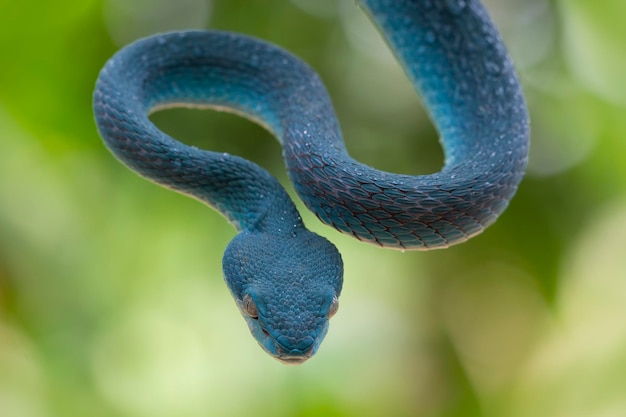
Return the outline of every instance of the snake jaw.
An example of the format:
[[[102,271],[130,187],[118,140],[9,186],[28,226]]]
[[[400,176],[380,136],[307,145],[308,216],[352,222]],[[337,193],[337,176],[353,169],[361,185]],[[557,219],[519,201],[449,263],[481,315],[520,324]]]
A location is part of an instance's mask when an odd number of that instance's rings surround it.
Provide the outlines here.
[[[318,314],[303,314],[309,318],[304,320],[301,316],[289,320],[282,315],[268,311],[267,305],[262,301],[262,297],[254,289],[250,289],[241,299],[237,299],[237,304],[242,315],[246,321],[250,331],[262,348],[269,354],[283,364],[296,365],[303,363],[309,359],[316,353],[328,330],[329,325],[328,321],[330,317],[322,312]],[[253,299],[257,308],[256,315],[250,315],[245,300]],[[293,337],[294,332],[300,333],[301,337]],[[273,316],[274,320],[268,319]],[[305,336],[301,335],[304,330]],[[323,312],[327,309],[323,307]],[[337,298],[333,296],[333,300]]]
[[[272,352],[268,351],[272,356],[283,364],[294,365],[302,364],[313,356],[317,351],[320,345],[320,344],[327,332],[328,326],[328,322],[325,322],[323,328],[320,332],[318,337],[313,338],[309,336],[299,343],[299,346],[305,346],[300,348],[293,348],[283,347],[281,340],[282,336],[277,338],[276,341],[272,340],[276,354]]]
[[[314,339],[310,346],[304,349],[291,349],[282,347],[280,343],[268,332],[259,320],[246,317],[246,319],[249,329],[260,345],[266,352],[279,361],[285,364],[294,365],[300,364],[311,358],[319,346],[321,339],[318,338]]]
[[[277,344],[277,349],[279,353],[275,358],[279,361],[285,364],[293,365],[297,365],[302,363],[311,358],[311,356],[315,353],[316,349],[316,345],[311,345],[311,347],[303,351],[299,350],[296,350],[288,352],[284,351]]]

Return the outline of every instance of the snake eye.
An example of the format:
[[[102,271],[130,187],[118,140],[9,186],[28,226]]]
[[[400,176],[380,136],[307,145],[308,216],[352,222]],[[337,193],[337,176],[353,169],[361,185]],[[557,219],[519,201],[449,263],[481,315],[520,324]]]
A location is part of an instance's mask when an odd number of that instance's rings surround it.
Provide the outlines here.
[[[254,319],[258,318],[258,309],[255,303],[252,298],[249,294],[246,294],[243,299],[243,307],[246,313],[249,316]]]
[[[329,319],[335,315],[337,313],[339,305],[337,296],[333,296],[333,299],[330,306],[327,314]]]

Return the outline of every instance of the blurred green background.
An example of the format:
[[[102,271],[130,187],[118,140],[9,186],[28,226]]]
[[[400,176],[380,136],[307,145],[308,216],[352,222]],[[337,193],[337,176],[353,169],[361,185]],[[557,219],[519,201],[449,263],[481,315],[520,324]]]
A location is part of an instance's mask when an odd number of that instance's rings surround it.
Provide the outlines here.
[[[332,95],[350,151],[357,159],[382,169],[418,174],[438,170],[443,160],[436,135],[408,82],[373,28],[352,0],[0,0],[0,417],[339,416],[394,416],[621,417],[626,415],[626,29],[624,0],[491,0],[486,3],[502,31],[522,78],[532,117],[532,149],[528,173],[509,209],[493,227],[469,242],[444,251],[400,253],[362,244],[321,225],[306,209],[301,211],[308,226],[337,244],[345,259],[345,283],[339,312],[318,355],[300,367],[287,367],[270,358],[256,345],[221,279],[221,255],[235,231],[220,215],[197,202],[144,181],[117,162],[101,144],[91,114],[91,94],[99,69],[116,50],[134,39],[160,31],[187,28],[217,28],[250,34],[278,43],[304,59],[320,72]],[[264,165],[289,188],[277,142],[260,128],[235,116],[204,111],[170,110],[153,115],[154,123],[187,143],[241,155]]]

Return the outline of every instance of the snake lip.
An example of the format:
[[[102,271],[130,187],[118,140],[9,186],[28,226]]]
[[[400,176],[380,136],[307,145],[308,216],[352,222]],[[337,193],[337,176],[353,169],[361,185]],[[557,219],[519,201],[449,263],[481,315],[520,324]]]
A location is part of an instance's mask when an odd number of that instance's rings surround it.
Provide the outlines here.
[[[276,355],[276,359],[285,364],[290,364],[295,365],[300,364],[311,358],[314,350],[314,346],[311,346],[308,350],[302,351],[295,349],[291,351],[287,351],[277,346],[278,355]]]
[[[276,356],[276,359],[285,364],[292,365],[297,365],[302,363],[309,359],[312,356],[309,354],[307,355],[280,355]]]

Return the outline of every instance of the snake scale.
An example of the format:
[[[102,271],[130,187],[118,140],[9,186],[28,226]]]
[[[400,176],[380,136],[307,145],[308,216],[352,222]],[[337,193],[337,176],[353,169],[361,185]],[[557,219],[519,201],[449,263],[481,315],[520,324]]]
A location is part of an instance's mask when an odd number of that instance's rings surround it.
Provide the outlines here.
[[[325,223],[360,240],[385,247],[412,250],[443,248],[465,241],[491,225],[507,206],[526,170],[529,139],[529,121],[525,102],[515,71],[498,32],[479,0],[362,0],[358,2],[383,35],[419,93],[441,137],[446,163],[440,172],[418,176],[391,174],[360,163],[348,156],[328,93],[318,75],[297,57],[272,44],[240,34],[217,31],[186,31],[158,34],[125,46],[106,63],[97,80],[93,102],[98,131],[113,154],[132,170],[154,182],[203,201],[224,215],[239,231],[224,251],[223,268],[225,280],[254,337],[265,351],[284,363],[299,364],[313,356],[327,332],[329,320],[336,312],[343,281],[343,264],[338,250],[329,241],[307,230],[287,193],[274,177],[252,162],[236,156],[208,151],[186,145],[161,132],[148,118],[151,111],[174,106],[198,106],[231,111],[258,122],[272,132],[280,142],[289,176],[301,200]]]

